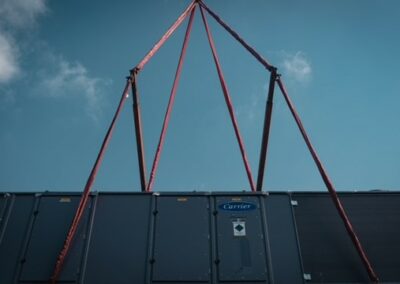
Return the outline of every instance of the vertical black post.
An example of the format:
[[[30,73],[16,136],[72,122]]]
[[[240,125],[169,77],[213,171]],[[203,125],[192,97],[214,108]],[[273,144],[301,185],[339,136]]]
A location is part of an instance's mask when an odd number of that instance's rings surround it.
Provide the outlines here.
[[[140,176],[141,186],[141,192],[145,192],[147,187],[146,182],[146,172],[145,157],[143,141],[142,128],[141,117],[140,106],[139,95],[137,90],[136,81],[137,70],[133,69],[131,72],[131,80],[133,99],[133,111],[135,127],[135,132],[137,148],[137,152],[139,165]]]
[[[263,183],[265,168],[267,153],[271,121],[273,105],[273,99],[274,93],[275,83],[277,76],[277,69],[273,68],[270,75],[270,79],[265,113],[263,133],[261,147],[258,174],[256,191],[262,191]]]

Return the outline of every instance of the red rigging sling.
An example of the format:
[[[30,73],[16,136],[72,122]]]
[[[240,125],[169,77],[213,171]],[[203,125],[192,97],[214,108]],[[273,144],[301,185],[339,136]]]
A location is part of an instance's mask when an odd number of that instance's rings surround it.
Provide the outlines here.
[[[276,82],[281,91],[324,182],[329,192],[333,202],[356,249],[368,273],[371,282],[378,283],[378,278],[358,237],[340,201],[333,185],[307,134],[299,116],[286,90],[281,77],[277,72],[277,68],[269,63],[247,43],[214,12],[200,0],[194,0],[185,10],[168,30],[139,63],[136,67],[132,69],[128,78],[115,114],[109,127],[81,197],[79,204],[67,235],[62,249],[56,261],[54,270],[50,280],[50,284],[56,284],[59,277],[87,204],[90,192],[113,132],[117,120],[129,94],[129,89],[132,88],[133,108],[138,159],[142,192],[151,192],[153,187],[169,121],[177,90],[193,23],[196,7],[200,8],[201,15],[220,81],[222,90],[239,146],[249,183],[252,191],[262,191],[272,113],[274,91]],[[247,50],[270,72],[270,80],[268,90],[258,172],[256,185],[254,181],[242,138],[239,129],[232,102],[218,57],[216,49],[204,11],[210,15]],[[137,76],[144,67],[189,15],[189,19],[180,56],[164,120],[150,175],[148,182],[146,179],[144,149],[139,96],[137,88]]]
[[[179,82],[183,64],[185,57],[188,44],[192,27],[194,16],[196,6],[195,5],[191,12],[181,52],[178,65],[176,72],[175,77],[172,88],[171,93],[166,112],[160,136],[159,141],[153,163],[152,169],[150,174],[149,181],[146,191],[152,191],[152,188],[160,157],[165,138],[167,128],[169,123],[171,111],[173,106]]]

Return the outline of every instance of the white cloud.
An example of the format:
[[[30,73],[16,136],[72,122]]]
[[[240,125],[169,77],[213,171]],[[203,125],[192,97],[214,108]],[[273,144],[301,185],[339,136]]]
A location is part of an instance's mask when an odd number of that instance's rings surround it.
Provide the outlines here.
[[[238,105],[235,110],[235,115],[241,120],[245,123],[252,123],[260,118],[260,115],[262,115],[264,109],[268,85],[266,82],[263,86],[256,86],[252,91],[250,96],[248,96],[248,100],[242,104]]]
[[[96,121],[101,110],[101,102],[103,93],[102,90],[104,86],[110,84],[109,80],[103,80],[99,78],[89,76],[87,69],[79,62],[71,63],[59,57],[53,59],[52,65],[55,67],[55,71],[50,73],[49,70],[45,70],[42,75],[42,81],[41,86],[44,95],[53,98],[65,97],[71,94],[82,96],[86,102],[86,108],[87,114]]]
[[[46,11],[45,0],[1,0],[0,3],[0,84],[9,82],[19,74],[20,67],[19,66],[18,56],[20,51],[18,46],[15,42],[15,35],[24,28],[29,28],[36,23],[37,17]]]
[[[290,77],[301,83],[307,83],[311,79],[312,71],[311,65],[309,61],[302,52],[297,52],[295,55],[285,54],[283,62],[283,67],[286,74]]]
[[[86,114],[96,121],[101,110],[101,102],[103,95],[102,91],[104,86],[110,83],[109,80],[105,80],[98,78],[89,76],[88,71],[81,63],[77,62],[72,63],[65,59],[61,56],[56,54],[48,47],[46,42],[40,40],[34,37],[29,38],[33,43],[26,44],[27,38],[25,35],[35,27],[39,18],[48,11],[46,4],[47,0],[0,0],[0,85],[9,83],[19,75],[24,68],[20,67],[21,63],[19,59],[24,57],[27,53],[22,49],[21,44],[32,47],[36,58],[41,58],[40,63],[35,71],[35,74],[31,74],[40,82],[33,86],[32,91],[36,89],[35,95],[40,95],[55,98],[65,98],[69,96],[81,96],[85,101]],[[15,101],[15,97],[11,99],[11,95],[3,95],[2,101]],[[23,73],[31,71],[28,69]],[[13,92],[12,96],[16,96]]]
[[[17,53],[13,46],[12,42],[9,38],[4,35],[0,34],[0,84],[8,82],[13,78],[19,73],[19,69],[17,61]]]
[[[42,14],[46,11],[46,5],[45,0],[1,0],[0,7],[0,24],[10,26],[16,28],[22,28],[35,23],[38,16]]]

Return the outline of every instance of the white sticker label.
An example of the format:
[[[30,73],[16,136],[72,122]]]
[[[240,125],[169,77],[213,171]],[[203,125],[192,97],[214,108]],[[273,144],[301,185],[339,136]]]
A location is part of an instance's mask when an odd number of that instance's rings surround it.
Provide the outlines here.
[[[246,232],[245,221],[240,219],[232,221],[233,227],[233,235],[239,237],[246,236]]]

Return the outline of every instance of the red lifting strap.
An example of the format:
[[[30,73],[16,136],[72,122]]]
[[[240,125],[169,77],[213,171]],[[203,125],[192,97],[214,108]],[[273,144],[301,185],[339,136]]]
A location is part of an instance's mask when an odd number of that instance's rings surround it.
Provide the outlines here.
[[[234,113],[233,107],[219,61],[211,34],[202,8],[206,9],[209,14],[226,30],[248,50],[265,68],[271,72],[276,72],[276,68],[271,65],[224,22],[200,0],[194,0],[186,9],[174,23],[134,69],[135,74],[141,70],[145,65],[182,23],[189,13],[191,13],[172,89],[170,98],[167,109],[159,142],[154,160],[147,191],[151,191],[166,133],[170,117],[170,113],[173,105],[189,38],[193,20],[196,4],[199,3],[202,16],[218,73],[224,95],[239,144],[240,149],[252,191],[256,191],[247,157]],[[131,76],[127,82],[117,109],[103,142],[95,163],[88,179],[76,212],[62,249],[58,257],[50,283],[55,284],[61,272],[65,259],[67,255],[88,201],[90,190],[93,184],[100,166],[102,162],[104,154],[112,135],[116,121],[126,100],[132,81]],[[289,97],[281,79],[278,77],[277,82],[280,89],[296,122],[301,133],[314,160],[325,184],[351,238],[360,256],[372,282],[378,283],[378,278],[359,240],[341,203],[334,187],[315,150],[310,141],[294,106]],[[270,113],[272,110],[272,104],[270,107]]]
[[[224,29],[230,34],[240,43],[261,63],[267,70],[272,71],[273,67],[270,63],[269,63],[253,48],[247,43],[230,27],[216,14],[210,9],[201,1],[199,1],[199,3],[203,8],[207,10],[207,11]]]
[[[81,219],[88,200],[90,191],[97,174],[99,168],[102,162],[104,155],[106,149],[108,145],[112,135],[116,122],[126,100],[129,95],[129,91],[131,84],[130,79],[128,79],[121,98],[116,112],[109,127],[106,135],[104,139],[96,160],[86,184],[85,188],[82,194],[79,205],[76,212],[62,249],[58,257],[50,283],[53,284],[57,283],[60,274],[66,257],[69,251],[72,242]]]
[[[234,128],[235,133],[239,144],[240,150],[245,167],[247,175],[252,191],[256,190],[251,170],[246,153],[243,140],[240,133],[239,128],[235,115],[232,102],[229,93],[228,89],[222,70],[216,50],[214,42],[209,28],[208,23],[203,11],[203,9],[200,5],[200,9],[203,21],[207,34],[207,35],[212,52],[214,60],[217,70],[221,85],[224,96],[229,112]]]
[[[178,18],[175,22],[167,31],[161,38],[146,55],[140,62],[136,67],[138,71],[142,69],[147,63],[162,46],[175,31],[182,23],[189,13],[194,9],[196,5],[196,1],[193,1]]]
[[[324,182],[327,188],[343,222],[349,235],[351,238],[368,272],[371,281],[378,284],[378,277],[373,269],[365,251],[364,250],[346,213],[339,199],[336,191],[334,187],[313,146],[312,145],[298,114],[289,96],[281,79],[279,77],[277,81],[279,87],[295,120],[309,150],[316,164]]]
[[[371,264],[355,232],[348,217],[347,216],[334,188],[332,183],[329,178],[307,135],[300,119],[284,87],[282,80],[279,78],[277,81],[280,88],[291,111],[294,117],[304,139],[309,149],[321,175],[327,187],[333,201],[344,223],[348,233],[350,236],[365,266],[371,281],[377,284],[379,280],[377,275],[373,269]],[[270,64],[248,44],[215,13],[211,10],[200,0],[199,3],[202,8],[206,9],[209,14],[228,32],[252,54],[263,66],[271,72],[277,70]]]
[[[155,155],[149,179],[147,191],[151,193],[154,182],[156,172],[158,167],[160,156],[163,146],[167,129],[169,124],[170,116],[176,95],[177,88],[179,83],[180,77],[185,56],[189,40],[193,22],[196,5],[191,11],[191,12],[181,52],[174,80],[168,104],[166,113],[164,119],[163,125]]]

